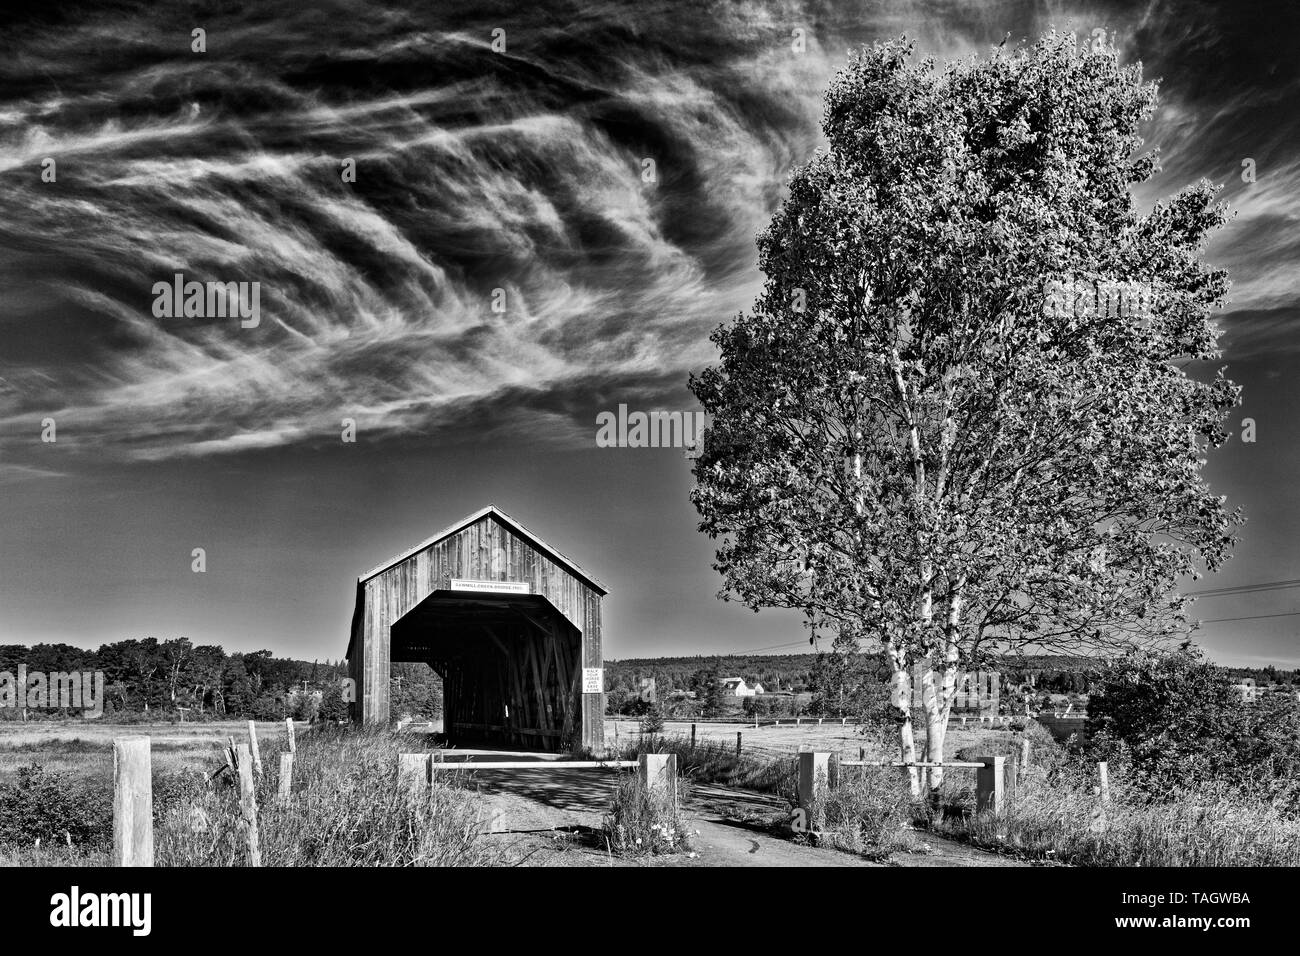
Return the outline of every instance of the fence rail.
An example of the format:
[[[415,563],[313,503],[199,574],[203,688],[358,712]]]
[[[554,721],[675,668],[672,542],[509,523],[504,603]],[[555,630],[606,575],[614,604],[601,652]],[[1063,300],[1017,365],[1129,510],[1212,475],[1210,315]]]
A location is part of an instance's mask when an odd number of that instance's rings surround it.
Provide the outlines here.
[[[638,767],[638,762],[634,760],[606,761],[479,761],[468,760],[447,761],[436,759],[431,762],[431,770],[436,771],[455,769],[484,770],[536,770],[624,768]]]
[[[840,766],[908,768],[976,769],[980,769],[986,766],[984,762],[965,762],[961,761],[943,762],[931,762],[919,761],[913,762],[895,761],[839,760]]]

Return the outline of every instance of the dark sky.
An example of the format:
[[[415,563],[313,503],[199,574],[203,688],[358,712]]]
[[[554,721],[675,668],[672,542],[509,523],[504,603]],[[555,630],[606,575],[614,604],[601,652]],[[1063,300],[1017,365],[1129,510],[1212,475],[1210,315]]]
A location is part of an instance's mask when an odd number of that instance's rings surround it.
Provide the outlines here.
[[[749,650],[804,642],[797,617],[719,603],[710,543],[696,532],[688,465],[680,450],[595,448],[595,416],[625,401],[632,409],[694,410],[685,376],[715,358],[708,332],[748,306],[760,285],[753,239],[779,202],[787,172],[819,144],[820,95],[851,46],[905,33],[940,58],[981,54],[1009,34],[1011,46],[1050,28],[1111,32],[1124,57],[1162,80],[1162,106],[1146,137],[1163,154],[1164,172],[1135,196],[1142,207],[1202,176],[1220,184],[1237,216],[1206,252],[1235,282],[1224,324],[1225,361],[1259,427],[1255,445],[1232,441],[1209,462],[1210,481],[1249,515],[1235,559],[1203,588],[1300,578],[1300,420],[1297,294],[1300,290],[1300,18],[1293,4],[952,3],[800,3],[472,4],[285,3],[172,7],[51,3],[0,27],[0,643],[66,641],[81,645],[152,635],[316,659],[343,656],[357,574],[487,503],[497,504],[606,581],[607,657]],[[261,321],[154,318],[152,285],[181,271],[189,278],[261,282]],[[1223,662],[1300,665],[1299,615],[1206,624],[1203,643]],[[1203,599],[1196,611],[1205,620],[1300,611],[1300,588]],[[340,441],[342,418],[357,420],[357,443]],[[190,52],[192,28],[206,30],[207,53]],[[57,443],[40,442],[43,418],[56,419]],[[40,182],[43,158],[57,160],[57,182]],[[207,573],[190,571],[194,547],[207,550]],[[341,182],[340,161],[356,160],[356,183]],[[642,182],[643,159],[655,160],[658,183]],[[496,288],[506,290],[506,312],[489,308]],[[1245,158],[1255,160],[1256,183],[1241,180]],[[792,30],[805,30],[806,52],[792,50]],[[490,49],[495,29],[505,30],[505,53]]]

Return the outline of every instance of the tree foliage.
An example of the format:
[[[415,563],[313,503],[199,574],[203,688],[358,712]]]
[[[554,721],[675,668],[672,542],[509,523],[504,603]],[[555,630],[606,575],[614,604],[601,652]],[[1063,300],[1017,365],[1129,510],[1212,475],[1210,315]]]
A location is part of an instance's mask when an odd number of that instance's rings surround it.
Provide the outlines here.
[[[715,538],[724,596],[757,607],[797,607],[819,628],[862,630],[879,638],[902,681],[913,659],[923,661],[930,746],[940,745],[958,669],[977,666],[992,652],[1030,648],[1093,652],[1160,638],[1185,627],[1179,577],[1217,568],[1230,550],[1237,521],[1199,474],[1205,452],[1227,439],[1221,421],[1239,394],[1222,370],[1195,377],[1183,366],[1219,357],[1211,316],[1227,289],[1226,275],[1200,261],[1206,235],[1225,219],[1208,181],[1190,186],[1144,215],[1134,208],[1129,188],[1158,171],[1155,154],[1139,155],[1139,127],[1155,109],[1156,91],[1136,66],[1120,66],[1113,48],[1081,49],[1073,35],[1050,33],[1028,48],[938,67],[930,58],[915,62],[906,40],[878,44],[854,57],[826,95],[823,129],[829,146],[792,174],[788,197],[758,241],[765,286],[753,309],[713,334],[722,360],[690,383],[711,419],[692,494],[704,532]],[[1045,287],[1058,280],[1129,284],[1153,291],[1145,319],[1046,306]]]
[[[1252,704],[1245,701],[1227,671],[1203,660],[1196,648],[1186,645],[1173,654],[1134,654],[1107,664],[1089,701],[1087,727],[1094,756],[1122,763],[1126,777],[1150,795],[1162,799],[1208,783],[1221,783],[1286,803],[1294,810],[1300,810],[1300,707],[1292,694],[1272,695]]]

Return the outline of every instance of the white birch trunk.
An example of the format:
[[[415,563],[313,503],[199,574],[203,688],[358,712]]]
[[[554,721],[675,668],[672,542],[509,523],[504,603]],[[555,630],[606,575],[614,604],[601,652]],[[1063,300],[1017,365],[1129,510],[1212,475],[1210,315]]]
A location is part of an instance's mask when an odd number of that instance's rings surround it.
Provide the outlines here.
[[[923,702],[926,718],[926,762],[943,763],[945,738],[952,705],[956,695],[959,657],[957,635],[963,601],[964,581],[959,580],[949,597],[940,666],[936,669],[928,659],[923,674]],[[944,776],[943,767],[929,769],[928,784],[931,792],[937,791],[942,784]]]
[[[892,642],[886,644],[887,656],[891,664],[893,691],[892,703],[896,711],[899,732],[900,758],[903,762],[910,764],[916,762],[916,751],[911,716],[911,703],[912,693],[904,652]],[[916,768],[910,766],[906,771],[908,776],[911,793],[915,797],[920,795],[920,780]]]

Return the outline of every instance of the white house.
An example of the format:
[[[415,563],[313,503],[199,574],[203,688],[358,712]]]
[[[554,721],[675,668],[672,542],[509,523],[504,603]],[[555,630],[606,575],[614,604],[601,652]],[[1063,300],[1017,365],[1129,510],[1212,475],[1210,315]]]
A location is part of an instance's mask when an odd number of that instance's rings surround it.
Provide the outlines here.
[[[738,697],[750,697],[766,693],[763,687],[758,681],[750,687],[743,678],[737,677],[719,679],[719,683],[723,686],[724,695]]]

